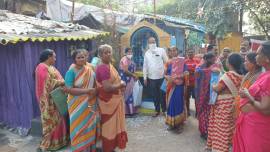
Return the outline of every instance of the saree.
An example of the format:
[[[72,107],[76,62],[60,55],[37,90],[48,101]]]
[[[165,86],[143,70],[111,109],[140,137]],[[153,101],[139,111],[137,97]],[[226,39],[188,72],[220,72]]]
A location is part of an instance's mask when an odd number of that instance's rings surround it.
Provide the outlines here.
[[[71,148],[73,152],[87,151],[88,152],[95,152],[96,148],[96,143],[98,142],[100,135],[100,117],[97,103],[97,99],[95,95],[91,96],[86,94],[78,96],[73,95],[69,94],[67,104],[68,102],[68,108],[70,123],[70,130]],[[72,88],[81,88],[86,89],[95,87],[95,79],[94,72],[87,66],[85,66],[79,70],[78,70],[73,67],[67,71],[65,78],[65,83],[67,87]]]
[[[173,77],[177,77],[177,79],[173,81],[174,82],[168,86],[171,86],[170,90],[169,88],[168,97],[168,107],[167,111],[166,120],[165,119],[166,124],[173,128],[176,127],[180,126],[186,119],[186,111],[184,99],[184,87],[183,82],[184,84],[183,78],[179,78],[184,75],[184,66],[185,68],[184,60],[185,62],[184,58],[178,57],[176,58],[171,60],[171,62],[169,66],[171,70],[170,74],[169,72],[168,74]]]
[[[210,91],[210,86],[211,72],[211,68],[206,68],[204,64],[202,65],[201,65],[196,68],[195,77],[195,101],[197,116],[198,121],[199,119],[199,130],[201,134],[201,136],[206,137],[207,137],[208,131],[208,124],[210,109],[211,106],[207,103],[209,103],[210,95],[209,97]]]
[[[233,140],[233,152],[269,152],[270,150],[270,117],[269,115],[265,115],[257,111],[253,111],[245,113],[240,113],[240,114],[237,120],[235,132]],[[266,96],[270,96],[270,71],[265,71],[267,72],[262,73],[252,85],[248,89],[250,93],[257,101],[261,101],[262,97]],[[249,100],[245,98],[241,98],[240,103],[240,108],[247,104]]]
[[[124,149],[128,140],[127,136],[125,120],[124,101],[124,99],[122,91],[118,90],[111,92],[106,92],[103,87],[102,85],[102,81],[107,80],[112,84],[118,84],[122,81],[117,71],[111,64],[109,65],[102,64],[97,67],[96,73],[97,77],[97,85],[99,92],[98,96],[99,100],[99,106],[101,114],[101,132],[102,144],[102,148],[104,152],[111,152],[117,147],[120,149]],[[105,77],[103,76],[106,75]]]
[[[119,73],[120,71],[121,80],[125,81],[126,85],[125,92],[124,91],[125,107],[125,113],[128,114],[133,114],[137,112],[137,110],[134,106],[133,103],[133,89],[135,82],[133,77],[126,74],[125,75],[124,68],[127,67],[129,72],[134,73],[135,71],[135,63],[133,62],[125,56],[125,57],[122,58],[120,62],[120,68]]]
[[[63,79],[58,70],[52,66],[49,66],[43,63],[40,63],[36,68],[35,72],[36,88],[36,95],[37,99],[39,102],[39,107],[41,112],[42,134],[42,140],[40,146],[40,148],[48,150],[57,150],[67,145],[69,140],[68,133],[68,129],[65,118],[61,116],[51,98],[49,94],[52,90],[59,86]]]
[[[172,88],[172,84],[167,82],[168,81],[164,80],[166,84],[166,92],[165,97],[166,107],[168,110],[169,100],[169,92],[170,92]],[[166,75],[171,75],[172,67],[170,63],[171,61],[170,59],[165,65],[165,70],[166,74],[165,72]]]
[[[211,109],[209,119],[208,135],[207,142],[207,146],[208,148],[214,150],[212,151],[225,152],[229,152],[230,146],[232,142],[233,133],[235,124],[234,114],[235,110],[235,99],[238,95],[238,93],[242,79],[242,76],[234,72],[231,71],[227,72],[223,75],[217,85],[221,85],[223,89],[222,90],[218,95],[216,103],[211,107]]]

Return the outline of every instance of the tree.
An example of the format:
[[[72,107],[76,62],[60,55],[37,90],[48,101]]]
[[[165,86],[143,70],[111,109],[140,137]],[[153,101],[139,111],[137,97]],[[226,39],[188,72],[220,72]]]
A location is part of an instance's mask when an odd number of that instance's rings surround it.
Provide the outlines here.
[[[179,0],[175,0],[172,2],[164,5],[160,7],[159,8],[158,12],[162,14],[193,20],[198,23],[205,25],[207,32],[212,33],[218,38],[223,38],[226,34],[227,32],[236,31],[237,31],[238,19],[238,12],[233,5],[233,0],[221,0],[223,1],[217,0],[185,0],[177,1]]]
[[[253,24],[255,30],[256,30],[261,33],[263,33],[268,41],[270,38],[270,6],[270,1],[268,0],[236,0],[236,3],[241,4],[243,7],[245,11],[249,13],[249,16]]]

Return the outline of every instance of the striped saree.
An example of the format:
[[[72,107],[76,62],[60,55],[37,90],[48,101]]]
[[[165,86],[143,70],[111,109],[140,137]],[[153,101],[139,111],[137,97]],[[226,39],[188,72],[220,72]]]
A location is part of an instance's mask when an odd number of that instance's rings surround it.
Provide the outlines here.
[[[216,103],[211,108],[209,119],[208,136],[207,141],[207,145],[209,149],[212,149],[212,151],[225,152],[229,152],[229,149],[232,142],[232,138],[235,125],[235,119],[234,115],[235,111],[235,101],[238,95],[238,93],[242,79],[242,76],[234,72],[229,71],[224,74],[221,78],[218,84],[219,85],[221,85],[223,89],[218,95]]]
[[[100,118],[97,104],[97,100],[95,96],[84,95],[76,96],[69,94],[68,97],[68,108],[70,120],[70,131],[71,145],[72,151],[77,152],[85,151],[90,152],[96,152],[96,144],[99,138],[100,132]],[[86,89],[95,87],[95,79],[94,72],[88,66],[84,66],[81,70],[76,70],[75,67],[70,69],[66,74],[65,81],[67,87],[82,88]]]

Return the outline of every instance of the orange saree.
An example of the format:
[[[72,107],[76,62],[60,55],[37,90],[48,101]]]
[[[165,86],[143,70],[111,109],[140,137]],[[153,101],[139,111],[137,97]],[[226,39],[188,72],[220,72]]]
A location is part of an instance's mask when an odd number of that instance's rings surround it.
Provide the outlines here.
[[[120,83],[121,80],[119,75],[115,68],[111,65],[98,65],[96,74],[97,80],[97,86],[99,90],[98,99],[99,97],[99,104],[101,115],[101,129],[102,147],[104,152],[111,152],[117,147],[120,149],[124,149],[128,140],[127,135],[125,121],[125,114],[124,103],[125,103],[122,91],[118,90],[113,92],[106,92],[103,87],[101,82],[105,80],[103,75],[105,74],[109,74],[107,78],[111,83],[112,84],[116,84]]]

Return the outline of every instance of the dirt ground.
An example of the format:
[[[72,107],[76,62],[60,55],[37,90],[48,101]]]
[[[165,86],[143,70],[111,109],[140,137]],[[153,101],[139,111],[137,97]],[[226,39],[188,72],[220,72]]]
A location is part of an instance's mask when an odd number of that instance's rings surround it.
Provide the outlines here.
[[[164,117],[162,116],[155,118],[150,117],[152,116],[144,116],[140,115],[135,118],[126,118],[127,124],[128,135],[129,141],[127,147],[124,152],[203,152],[205,141],[201,139],[198,129],[198,121],[192,115],[188,118],[185,124],[183,133],[179,134],[172,133],[167,131],[166,126],[164,122]],[[40,141],[40,137],[31,137],[33,136],[21,137],[8,131],[4,129],[0,129],[0,152],[35,152],[38,146]],[[58,152],[69,152],[72,150],[68,147]]]

